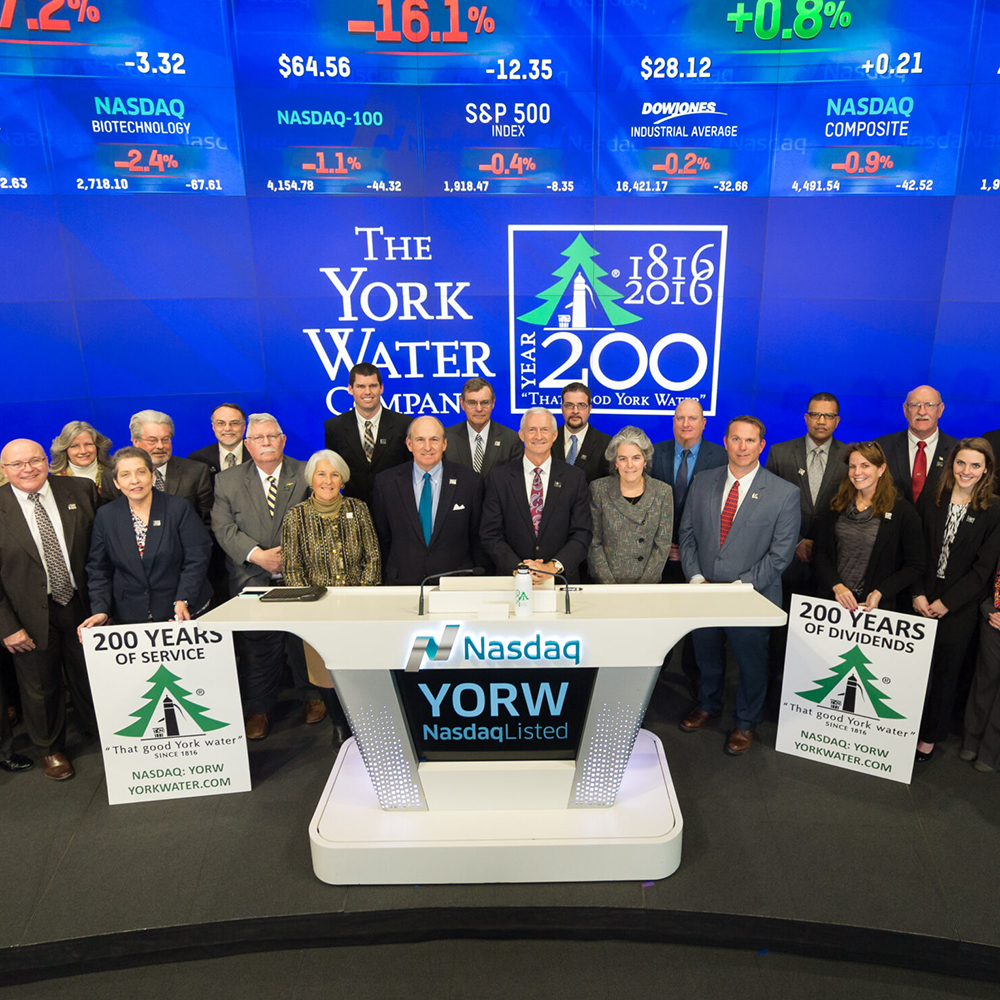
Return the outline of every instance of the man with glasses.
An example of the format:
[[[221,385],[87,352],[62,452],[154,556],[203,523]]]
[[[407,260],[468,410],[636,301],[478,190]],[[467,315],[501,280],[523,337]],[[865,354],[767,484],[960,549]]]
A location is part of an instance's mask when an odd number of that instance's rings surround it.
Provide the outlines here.
[[[938,424],[944,409],[944,404],[938,391],[930,386],[924,385],[911,390],[902,407],[909,428],[877,439],[886,457],[888,468],[901,495],[911,502],[916,504],[924,494],[931,499],[949,453],[957,440],[940,430]]]
[[[174,423],[168,414],[149,409],[138,412],[131,417],[129,427],[132,444],[150,454],[154,468],[154,487],[164,492],[182,497],[191,503],[207,527],[211,524],[213,493],[211,477],[204,463],[172,455],[172,441],[175,435]]]
[[[552,446],[552,457],[584,470],[588,485],[595,480],[609,475],[609,464],[605,452],[611,440],[610,436],[589,425],[589,418],[591,410],[591,393],[588,387],[580,382],[573,382],[563,387],[561,405],[564,421]]]
[[[494,468],[520,457],[523,452],[523,446],[517,433],[491,419],[495,398],[493,387],[488,381],[477,377],[467,381],[463,387],[460,403],[467,419],[446,429],[449,460],[473,470],[486,478]]]
[[[250,460],[249,452],[243,447],[243,438],[246,427],[246,415],[241,407],[233,403],[224,403],[217,406],[211,413],[211,426],[216,442],[189,454],[188,459],[208,465],[212,478],[220,471],[239,465]]]
[[[268,587],[282,584],[281,525],[285,512],[308,496],[303,462],[284,455],[285,436],[275,418],[266,412],[248,416],[245,445],[253,461],[220,472],[216,477],[212,529],[227,558],[231,596],[239,594],[245,587]],[[297,692],[304,704],[307,722],[319,722],[327,715],[318,690],[309,683],[301,639],[278,632],[251,632],[237,632],[240,654],[241,682],[246,718],[246,733],[248,740],[263,740],[268,734],[279,693],[287,638],[288,659]]]
[[[98,498],[94,483],[84,477],[48,477],[48,461],[39,443],[21,439],[9,442],[0,453],[0,469],[9,481],[0,488],[0,637],[12,657],[21,694],[23,715],[28,734],[39,752],[44,773],[55,781],[73,778],[74,768],[65,752],[66,712],[63,679],[64,671],[78,722],[86,733],[98,732],[82,648],[76,628],[90,613],[87,598],[86,563]],[[0,763],[8,770],[24,769],[6,766],[14,758],[5,755]]]

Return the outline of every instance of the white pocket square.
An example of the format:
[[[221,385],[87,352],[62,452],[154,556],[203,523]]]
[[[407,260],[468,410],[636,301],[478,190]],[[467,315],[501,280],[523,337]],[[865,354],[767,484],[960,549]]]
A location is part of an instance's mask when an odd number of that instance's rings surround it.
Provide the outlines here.
[[[461,504],[455,504],[452,509],[454,511],[464,510],[465,509],[465,505]]]

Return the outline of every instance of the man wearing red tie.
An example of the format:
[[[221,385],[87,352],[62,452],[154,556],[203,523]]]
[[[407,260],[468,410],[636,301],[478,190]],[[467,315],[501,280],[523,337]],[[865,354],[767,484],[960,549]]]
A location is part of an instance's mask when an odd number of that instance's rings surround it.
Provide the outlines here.
[[[745,582],[781,608],[781,575],[793,557],[800,525],[799,489],[762,468],[758,459],[765,446],[763,423],[753,416],[740,416],[729,421],[725,442],[728,465],[704,471],[694,478],[689,490],[679,533],[679,546],[684,573],[690,584]],[[739,668],[735,723],[724,747],[727,753],[738,756],[750,748],[755,728],[762,718],[768,679],[767,657],[769,634],[767,627],[703,628],[692,633],[700,676],[697,704],[684,718],[680,727],[687,732],[696,732],[721,713],[725,682],[725,640],[729,641]]]
[[[939,430],[938,422],[945,409],[939,391],[925,384],[914,389],[906,397],[903,408],[909,429],[884,436],[877,440],[883,450],[894,483],[899,491],[906,499],[915,504],[925,495],[933,497],[935,487],[951,448],[957,443],[955,438]]]

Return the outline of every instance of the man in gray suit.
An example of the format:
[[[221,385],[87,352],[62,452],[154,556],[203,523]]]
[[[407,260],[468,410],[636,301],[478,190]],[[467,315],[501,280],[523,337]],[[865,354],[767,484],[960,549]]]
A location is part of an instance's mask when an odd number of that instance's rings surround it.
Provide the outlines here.
[[[492,385],[487,381],[479,377],[468,380],[463,387],[460,404],[468,419],[446,429],[449,460],[471,469],[486,478],[493,469],[523,455],[523,445],[517,433],[510,429],[490,419],[495,403],[495,395]]]
[[[753,416],[742,416],[731,419],[726,434],[727,466],[702,472],[692,482],[680,528],[679,543],[684,570],[690,584],[750,582],[756,591],[781,607],[781,575],[792,559],[799,534],[800,511],[798,490],[761,467],[758,459],[765,446],[763,423]],[[764,627],[698,629],[693,635],[700,674],[698,703],[680,723],[684,731],[695,732],[721,713],[725,682],[725,641],[727,637],[739,667],[735,723],[725,745],[726,752],[736,756],[749,750],[756,726],[762,718],[768,680],[768,629]]]
[[[267,587],[281,584],[281,522],[288,509],[305,499],[308,492],[303,463],[284,455],[285,436],[275,418],[266,412],[248,416],[245,445],[253,461],[222,471],[216,476],[212,528],[227,558],[231,592],[234,596],[247,586]],[[247,739],[262,739],[267,736],[280,689],[286,634],[278,632],[242,632],[237,634],[240,649],[244,703],[247,712],[246,731]],[[309,684],[301,640],[288,635],[288,652],[293,681],[305,705],[307,722],[318,722],[327,715],[318,691]]]

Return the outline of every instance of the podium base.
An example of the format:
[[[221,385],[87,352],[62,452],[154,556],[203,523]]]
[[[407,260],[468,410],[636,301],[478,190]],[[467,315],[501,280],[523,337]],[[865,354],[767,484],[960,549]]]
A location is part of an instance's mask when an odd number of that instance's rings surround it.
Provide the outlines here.
[[[660,879],[671,875],[680,864],[683,821],[661,743],[652,733],[640,729],[614,807],[606,808],[499,809],[402,811],[381,810],[353,737],[343,745],[309,826],[313,869],[319,880],[337,885],[627,881]]]

